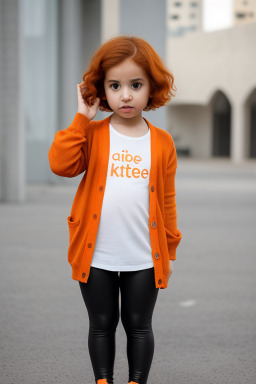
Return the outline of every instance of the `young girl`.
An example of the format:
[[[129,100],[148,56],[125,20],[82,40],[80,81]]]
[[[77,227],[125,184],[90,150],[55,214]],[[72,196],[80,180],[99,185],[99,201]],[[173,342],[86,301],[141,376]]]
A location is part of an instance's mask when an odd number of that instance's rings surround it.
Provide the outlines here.
[[[173,270],[173,262],[176,258],[176,249],[182,236],[177,226],[175,191],[175,176],[177,165],[176,149],[171,135],[163,129],[155,127],[142,115],[142,111],[154,110],[168,103],[172,97],[174,88],[173,77],[150,44],[138,37],[119,36],[108,41],[99,48],[92,58],[89,69],[83,76],[83,82],[77,85],[78,101],[78,112],[69,127],[56,133],[49,151],[50,169],[59,176],[74,177],[84,172],[68,217],[69,237],[68,260],[72,268],[72,278],[78,281],[89,318],[88,346],[96,384],[112,384],[115,354],[115,334],[120,315],[119,310],[119,287],[121,296],[121,320],[127,336],[127,352],[130,384],[146,384],[154,354],[154,338],[152,328],[152,316],[159,289],[167,288],[169,278]],[[99,121],[93,121],[98,109],[113,112],[109,117]]]

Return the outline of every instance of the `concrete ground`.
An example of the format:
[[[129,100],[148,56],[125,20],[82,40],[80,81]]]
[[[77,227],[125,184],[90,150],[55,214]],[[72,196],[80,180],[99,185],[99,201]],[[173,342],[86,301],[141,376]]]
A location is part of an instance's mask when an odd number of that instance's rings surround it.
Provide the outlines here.
[[[177,258],[168,288],[159,291],[153,319],[155,350],[148,383],[181,384],[256,384],[256,161],[248,161],[241,165],[230,164],[229,160],[216,160],[202,161],[179,158],[176,179],[176,197],[179,228],[184,236],[177,250]],[[43,383],[70,384],[95,383],[88,350],[88,314],[82,298],[78,283],[71,278],[71,268],[67,262],[68,230],[66,218],[70,213],[72,203],[80,176],[67,185],[27,185],[27,202],[23,204],[0,204],[0,246],[1,254],[0,285],[1,297],[0,326],[1,384],[35,384]],[[126,355],[126,336],[120,320],[116,337],[115,383],[124,384],[128,382],[128,367]]]

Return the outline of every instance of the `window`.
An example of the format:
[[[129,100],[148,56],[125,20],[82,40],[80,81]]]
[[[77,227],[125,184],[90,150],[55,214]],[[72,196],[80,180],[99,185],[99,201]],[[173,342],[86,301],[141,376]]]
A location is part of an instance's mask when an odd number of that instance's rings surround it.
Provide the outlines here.
[[[175,14],[169,16],[171,17],[169,18],[174,19],[178,19],[179,17],[179,15]]]
[[[236,13],[236,17],[239,18],[244,18],[245,16],[245,14],[243,13]]]
[[[189,16],[191,17],[189,18],[195,18],[197,16],[193,13],[192,12]]]
[[[174,6],[177,6],[178,7],[182,5],[181,2],[174,2]]]
[[[189,4],[193,7],[197,7],[198,5],[198,3],[196,2],[192,2]]]

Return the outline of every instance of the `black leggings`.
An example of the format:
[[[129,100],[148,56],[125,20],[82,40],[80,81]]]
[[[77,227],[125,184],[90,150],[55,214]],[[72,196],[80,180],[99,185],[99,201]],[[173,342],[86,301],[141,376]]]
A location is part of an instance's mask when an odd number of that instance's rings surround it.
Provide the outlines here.
[[[100,379],[107,379],[108,384],[113,384],[113,380],[115,353],[115,334],[119,319],[119,286],[121,293],[121,320],[127,336],[127,354],[129,370],[129,382],[134,381],[140,384],[146,384],[154,354],[154,337],[152,327],[152,316],[158,293],[159,288],[155,288],[154,267],[148,269],[136,271],[121,271],[119,277],[119,272],[107,270],[91,267],[88,281],[85,283],[79,282],[83,298],[88,312],[89,322],[88,346],[96,383]]]

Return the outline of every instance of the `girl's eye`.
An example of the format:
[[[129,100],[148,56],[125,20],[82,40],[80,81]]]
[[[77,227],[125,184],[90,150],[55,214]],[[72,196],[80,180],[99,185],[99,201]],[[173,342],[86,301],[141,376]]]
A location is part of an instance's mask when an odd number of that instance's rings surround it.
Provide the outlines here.
[[[135,83],[133,83],[133,88],[135,89],[139,89],[140,88],[142,84],[137,82]]]
[[[110,85],[112,89],[117,90],[119,86],[119,84],[117,83],[113,83]]]
[[[113,83],[110,85],[111,89],[116,90],[118,90],[120,88],[120,84],[116,83]],[[133,83],[132,86],[133,89],[138,90],[142,85],[141,83],[135,82],[137,83]]]

